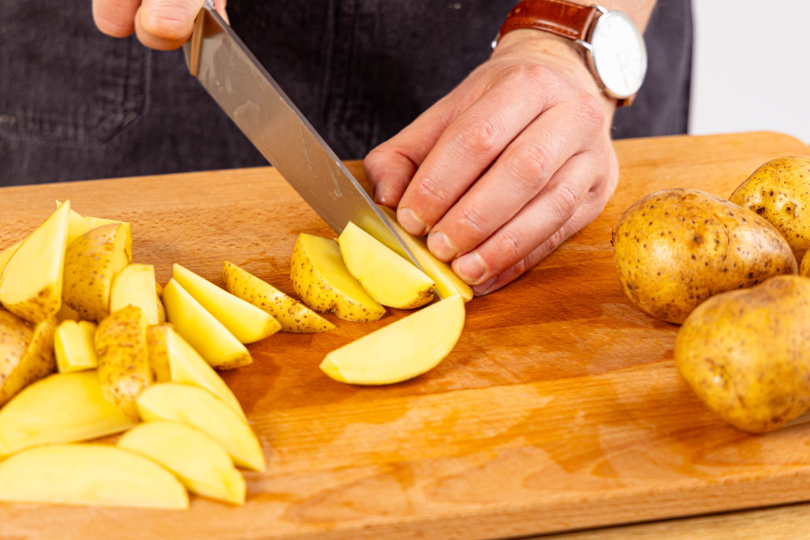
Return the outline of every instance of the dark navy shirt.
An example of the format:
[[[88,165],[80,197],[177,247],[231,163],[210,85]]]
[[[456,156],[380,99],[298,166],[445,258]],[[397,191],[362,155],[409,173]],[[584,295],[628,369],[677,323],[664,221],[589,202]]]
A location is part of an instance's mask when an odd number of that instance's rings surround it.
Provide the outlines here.
[[[0,185],[28,184],[262,165],[265,161],[187,72],[180,51],[158,52],[145,49],[132,37],[120,41],[103,35],[93,26],[90,2],[54,0],[0,0]],[[230,0],[228,8],[232,26],[341,158],[361,158],[379,143],[391,137],[462,81],[466,75],[490,56],[490,41],[517,0]],[[613,135],[618,138],[686,133],[688,115],[692,50],[692,20],[689,0],[659,0],[646,32],[650,68],[647,79],[634,105],[617,113]]]

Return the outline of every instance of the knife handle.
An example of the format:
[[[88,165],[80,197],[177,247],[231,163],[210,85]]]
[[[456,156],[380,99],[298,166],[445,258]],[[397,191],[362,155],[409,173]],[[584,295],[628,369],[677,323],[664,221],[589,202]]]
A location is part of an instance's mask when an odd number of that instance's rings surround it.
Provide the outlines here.
[[[199,69],[199,65],[200,49],[202,41],[204,24],[206,13],[206,7],[203,7],[198,14],[195,20],[194,29],[190,39],[191,45],[191,49],[189,61],[189,72],[193,77],[197,77]]]

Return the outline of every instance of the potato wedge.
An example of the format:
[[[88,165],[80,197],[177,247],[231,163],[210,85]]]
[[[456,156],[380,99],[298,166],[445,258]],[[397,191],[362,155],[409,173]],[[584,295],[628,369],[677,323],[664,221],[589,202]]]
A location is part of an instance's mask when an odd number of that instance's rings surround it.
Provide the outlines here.
[[[60,309],[62,303],[63,283],[63,272],[66,258],[65,251],[69,221],[70,201],[66,202],[23,242],[8,262],[0,280],[0,302],[8,311],[29,322],[36,324],[53,318]]]
[[[78,312],[82,319],[99,322],[110,314],[110,293],[115,275],[129,263],[124,250],[126,239],[122,226],[115,224],[109,224],[94,229],[74,241],[67,249],[64,271],[64,288],[63,295],[65,303]]]
[[[228,386],[216,372],[183,338],[168,325],[151,326],[148,331],[150,359],[155,372],[157,382],[172,382],[190,384],[206,389],[227,403],[245,420],[245,415],[238,401]]]
[[[352,275],[374,299],[384,306],[402,309],[412,309],[420,307],[432,301],[435,282],[410,262],[387,247],[369,234],[350,222],[343,231],[338,240],[342,257],[346,267]]]
[[[223,270],[223,279],[227,291],[274,316],[281,325],[281,331],[293,333],[316,333],[329,331],[334,329],[335,325],[325,319],[301,303],[278,290],[262,280],[252,275],[230,262],[225,262]]]
[[[131,223],[122,221],[91,217],[85,217],[85,218],[93,228],[98,228],[107,225],[113,224],[122,226],[120,227],[125,237],[124,244],[124,251],[127,257],[127,261],[128,263],[132,261],[133,246],[132,237],[132,228]]]
[[[28,447],[42,444],[72,442],[93,439],[125,431],[135,424],[118,409],[103,398],[97,372],[93,370],[74,373],[55,374],[33,383],[20,392],[0,410],[0,457],[14,453]]]
[[[799,272],[801,276],[810,278],[810,250],[805,255],[802,260],[801,265]]]
[[[28,348],[33,338],[33,331],[26,323],[14,315],[0,308],[0,395],[2,395],[7,381],[18,367]],[[6,400],[0,402],[0,408],[4,404]]]
[[[117,443],[118,447],[140,454],[158,463],[176,475],[189,491],[207,497],[238,505],[244,504],[246,492],[246,483],[241,473],[235,469],[231,459],[221,445],[205,433],[189,425],[179,422],[157,422],[143,423],[125,434]]]
[[[56,320],[60,323],[67,320],[78,322],[80,318],[79,314],[69,306],[63,302],[60,309],[56,314]]]
[[[2,280],[2,275],[5,268],[9,261],[16,252],[18,248],[22,245],[22,241],[21,241],[14,244],[0,252],[0,280]]]
[[[272,315],[235,296],[176,263],[173,267],[173,278],[179,284],[201,305],[235,336],[242,344],[250,344],[269,337],[280,330],[281,326]]]
[[[234,337],[225,327],[173,279],[163,290],[163,299],[169,322],[175,326],[177,332],[213,367],[222,370],[236,368],[251,364],[253,360],[245,346]]]
[[[94,342],[96,327],[94,323],[86,321],[77,322],[72,320],[67,320],[60,323],[56,331],[55,342],[55,351],[57,370],[61,373],[66,373],[98,368],[98,360]]]
[[[163,306],[162,298],[163,288],[160,284],[156,282],[155,284],[157,300],[158,324],[162,324],[167,322],[167,317],[164,304]]]
[[[322,312],[334,312],[337,317],[350,321],[376,321],[383,317],[385,310],[356,280],[348,271],[341,257],[339,247],[336,241],[304,234],[300,234],[296,242],[291,263],[291,279],[294,290],[310,308]]]
[[[436,367],[452,350],[460,337],[465,322],[465,309],[463,300],[459,294],[427,307],[328,354],[320,366],[328,376],[337,381],[351,384],[370,385],[381,385],[397,383],[416,377]]]
[[[3,382],[0,386],[0,407],[6,403],[26,387],[32,383],[52,373],[57,369],[54,357],[54,337],[57,325],[56,319],[52,318],[36,325],[24,354],[16,365],[12,367],[12,362],[5,363],[6,369],[0,369],[0,378]],[[7,368],[11,368],[10,373]]]
[[[127,416],[136,421],[139,417],[136,402],[137,397],[154,382],[154,375],[150,365],[147,341],[147,324],[139,307],[128,306],[114,313],[100,323],[95,335],[95,344],[98,357],[98,372],[104,397],[111,403],[119,407]]]
[[[110,295],[110,312],[114,313],[119,310],[130,305],[140,308],[149,325],[159,324],[159,316],[158,305],[160,301],[156,293],[156,283],[154,266],[145,264],[129,264],[117,273],[112,284]]]
[[[141,416],[146,422],[161,421],[179,421],[190,425],[204,432],[221,444],[237,465],[258,471],[265,470],[265,460],[258,440],[249,425],[226,403],[207,390],[191,385],[172,383],[156,384],[143,392],[137,401]]]
[[[73,210],[71,210],[69,214],[69,225],[67,237],[67,245],[69,246],[73,241],[82,236],[94,228],[85,218]],[[61,205],[57,200],[57,208]]]
[[[424,271],[436,283],[435,290],[441,297],[445,299],[457,294],[461,296],[465,302],[470,301],[473,297],[472,288],[459,278],[448,264],[436,258],[428,249],[424,238],[415,237],[400,227],[396,218],[396,212],[384,206],[379,206],[380,210],[385,214],[395,231],[418,261]]]
[[[0,500],[11,502],[31,502],[76,505],[93,505],[169,509],[188,509],[188,496],[186,491],[173,475],[154,462],[133,452],[109,445],[91,444],[60,444],[26,450],[0,463]]]

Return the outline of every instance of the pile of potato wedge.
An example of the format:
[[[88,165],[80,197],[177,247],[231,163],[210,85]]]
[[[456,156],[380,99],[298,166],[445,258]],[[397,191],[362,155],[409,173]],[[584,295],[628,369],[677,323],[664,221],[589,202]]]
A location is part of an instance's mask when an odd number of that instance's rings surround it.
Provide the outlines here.
[[[726,200],[696,189],[670,189],[645,196],[626,211],[613,231],[614,264],[623,289],[634,304],[652,316],[681,325],[675,345],[675,363],[682,376],[703,402],[736,428],[756,434],[776,430],[810,409],[810,206],[810,158],[788,157],[769,161],[754,172]]]
[[[351,223],[337,241],[301,234],[296,243],[291,262],[291,281],[303,304],[228,261],[223,266],[224,290],[177,263],[165,288],[156,282],[154,265],[132,263],[132,228],[129,223],[81,216],[66,202],[27,238],[0,253],[0,500],[178,509],[189,507],[188,492],[233,504],[243,504],[247,485],[237,467],[258,471],[266,469],[264,453],[235,395],[216,371],[248,366],[254,361],[246,345],[263,340],[280,331],[294,333],[325,332],[336,327],[316,312],[330,312],[347,321],[379,320],[389,307],[412,310],[430,304],[437,289],[445,299],[328,354],[320,367],[336,381],[355,384],[390,384],[413,378],[435,367],[456,345],[464,325],[464,302],[472,298],[472,290],[429,253],[423,241],[398,230],[427,274]],[[117,442],[84,442],[122,433]]]

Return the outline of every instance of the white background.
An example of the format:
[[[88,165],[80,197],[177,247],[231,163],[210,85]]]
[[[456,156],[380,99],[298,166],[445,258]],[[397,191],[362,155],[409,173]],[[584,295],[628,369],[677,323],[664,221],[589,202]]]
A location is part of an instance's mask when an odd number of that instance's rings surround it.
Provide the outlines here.
[[[810,0],[693,0],[695,27],[695,49],[690,124],[690,133],[695,134],[767,130],[788,133],[810,144]]]

